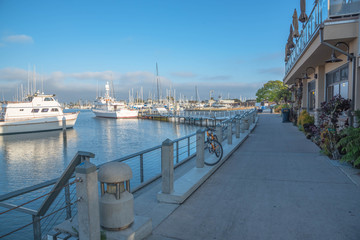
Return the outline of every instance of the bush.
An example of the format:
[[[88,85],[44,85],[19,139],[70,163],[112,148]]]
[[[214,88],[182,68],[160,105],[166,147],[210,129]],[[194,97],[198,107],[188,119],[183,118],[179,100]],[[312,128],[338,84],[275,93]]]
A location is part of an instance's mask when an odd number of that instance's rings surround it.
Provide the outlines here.
[[[337,146],[342,148],[340,149],[345,152],[341,159],[342,161],[349,162],[355,166],[356,166],[360,165],[360,128],[356,128],[351,127],[344,129],[341,133],[341,138],[337,145]],[[356,115],[358,122],[358,126],[360,122],[360,111],[358,110],[359,111],[355,111],[355,117]]]
[[[300,130],[303,131],[304,131],[304,126],[306,123],[309,127],[309,125],[314,125],[314,117],[310,116],[306,110],[303,110],[300,114],[300,115],[298,119],[298,123],[297,123]]]
[[[278,105],[274,106],[274,112],[276,113],[280,113],[283,108],[290,108],[289,104],[281,104],[283,105]]]

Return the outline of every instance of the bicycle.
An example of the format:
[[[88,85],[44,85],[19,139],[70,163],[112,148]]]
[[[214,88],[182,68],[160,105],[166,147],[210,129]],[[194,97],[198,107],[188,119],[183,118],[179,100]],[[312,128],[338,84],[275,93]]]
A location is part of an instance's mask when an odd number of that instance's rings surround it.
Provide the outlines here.
[[[215,160],[212,158],[205,159],[204,163],[209,166],[212,166],[217,164],[221,159],[223,155],[223,150],[222,146],[214,132],[215,132],[215,130],[211,128],[207,128],[206,130],[206,134],[207,138],[205,142],[205,144],[208,149],[210,154],[216,153],[215,154],[216,157]]]

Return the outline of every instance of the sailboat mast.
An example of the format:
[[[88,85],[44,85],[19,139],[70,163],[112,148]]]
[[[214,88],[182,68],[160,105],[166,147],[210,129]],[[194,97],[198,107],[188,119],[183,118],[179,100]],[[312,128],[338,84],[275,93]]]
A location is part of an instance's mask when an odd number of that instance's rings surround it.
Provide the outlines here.
[[[158,70],[158,65],[156,62],[156,68],[157,82],[157,98],[159,104],[160,102],[159,89],[159,85]]]

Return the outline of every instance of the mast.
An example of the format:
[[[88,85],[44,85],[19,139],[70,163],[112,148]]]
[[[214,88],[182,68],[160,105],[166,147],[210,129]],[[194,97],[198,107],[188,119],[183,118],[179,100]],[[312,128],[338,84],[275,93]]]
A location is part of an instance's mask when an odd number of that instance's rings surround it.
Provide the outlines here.
[[[156,62],[156,69],[157,83],[157,98],[159,104],[160,102],[159,87],[159,83],[158,72],[158,65]]]

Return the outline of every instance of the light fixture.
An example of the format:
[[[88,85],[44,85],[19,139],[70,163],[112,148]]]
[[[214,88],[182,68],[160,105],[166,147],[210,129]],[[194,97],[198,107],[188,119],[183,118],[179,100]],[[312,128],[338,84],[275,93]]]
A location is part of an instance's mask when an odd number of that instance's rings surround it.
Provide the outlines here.
[[[314,75],[314,79],[317,79],[317,74],[315,73],[315,69],[312,67],[308,67],[306,70],[303,78],[306,79],[310,79],[310,77],[308,75],[308,70],[311,69],[313,70]]]
[[[336,57],[335,52],[335,50],[332,50],[332,53],[330,59],[329,59],[324,62],[328,63],[332,63],[344,61],[341,59]]]
[[[324,62],[328,63],[332,63],[344,61],[341,59],[336,57],[335,53],[335,49],[333,49],[332,52],[330,59],[329,59]],[[342,44],[346,46],[348,54],[349,54],[349,47],[347,43],[343,42],[339,42],[335,44],[335,47],[337,47]],[[351,60],[348,55],[348,61],[350,60],[351,62]]]

